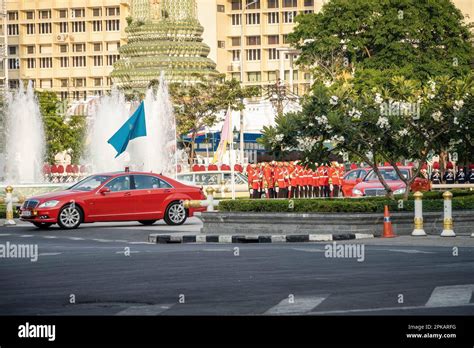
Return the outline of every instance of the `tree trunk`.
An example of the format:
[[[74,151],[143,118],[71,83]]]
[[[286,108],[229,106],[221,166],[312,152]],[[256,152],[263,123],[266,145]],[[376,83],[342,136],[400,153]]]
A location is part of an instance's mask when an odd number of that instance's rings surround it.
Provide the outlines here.
[[[194,150],[196,138],[196,131],[193,131],[191,139],[191,146],[190,157],[190,161],[191,167],[194,163],[195,152]]]
[[[394,199],[393,191],[392,190],[385,180],[383,176],[381,174],[378,168],[376,161],[374,159],[374,162],[372,168],[376,174],[379,180],[384,187],[387,193],[386,194],[387,197],[391,199]]]

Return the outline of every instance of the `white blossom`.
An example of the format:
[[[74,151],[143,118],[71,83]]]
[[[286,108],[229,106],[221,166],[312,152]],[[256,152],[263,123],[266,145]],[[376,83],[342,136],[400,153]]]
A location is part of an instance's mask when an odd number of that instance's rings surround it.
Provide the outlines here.
[[[454,117],[453,122],[455,125],[459,125],[459,121],[457,117]]]
[[[336,96],[331,96],[330,103],[332,105],[337,105],[338,103],[338,99],[340,99]]]
[[[355,108],[353,108],[349,111],[349,115],[353,118],[359,120],[360,120],[361,116],[361,112]]]
[[[435,92],[436,87],[436,83],[432,80],[428,81],[428,84],[432,92]]]
[[[441,111],[437,110],[439,111],[434,112],[431,116],[434,120],[438,122],[441,121],[442,117],[442,115]]]
[[[284,134],[278,134],[275,136],[275,140],[278,142],[281,142],[282,141],[284,136],[282,135]]]
[[[325,80],[327,81],[324,81],[324,85],[327,87],[329,87],[333,85],[333,81],[329,80]]]
[[[302,151],[311,151],[314,146],[317,142],[317,140],[312,138],[306,137],[302,138],[298,138],[297,140],[298,144],[298,149]]]
[[[428,99],[434,99],[435,97],[435,95],[430,93],[427,94]]]
[[[316,116],[315,119],[318,123],[319,124],[323,125],[327,125],[328,124],[328,120],[326,116],[324,115],[320,116]]]
[[[459,111],[463,106],[464,105],[464,101],[461,99],[462,100],[458,100],[454,101],[454,105],[453,108],[455,111]]]
[[[408,130],[406,128],[401,130],[397,133],[401,136],[404,136],[408,134]]]
[[[380,93],[376,93],[375,98],[375,103],[377,104],[381,104],[383,102],[383,98],[382,98]]]
[[[340,143],[344,142],[345,138],[342,136],[341,136],[336,135],[332,136],[330,140],[335,143]]]
[[[387,117],[380,116],[376,124],[379,128],[384,129],[389,129],[390,127],[389,121]]]

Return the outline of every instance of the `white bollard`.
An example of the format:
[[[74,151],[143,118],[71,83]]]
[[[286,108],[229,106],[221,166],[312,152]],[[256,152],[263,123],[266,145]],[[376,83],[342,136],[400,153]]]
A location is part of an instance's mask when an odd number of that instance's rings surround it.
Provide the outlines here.
[[[455,237],[456,235],[453,230],[452,208],[452,193],[448,191],[447,191],[443,193],[444,203],[444,211],[443,230],[441,234],[441,236],[446,237]]]
[[[13,193],[13,187],[9,186],[8,185],[5,189],[6,195],[5,199],[6,205],[6,218],[4,224],[6,226],[16,225],[16,222],[14,221],[13,208],[13,196],[12,191]]]
[[[209,187],[206,189],[207,197],[207,211],[210,212],[214,211],[214,205],[213,194],[215,190],[211,187]]]
[[[414,195],[415,200],[414,215],[414,230],[413,230],[411,235],[414,236],[425,236],[427,235],[423,228],[423,222],[422,203],[422,199],[423,195],[421,192],[417,191]]]

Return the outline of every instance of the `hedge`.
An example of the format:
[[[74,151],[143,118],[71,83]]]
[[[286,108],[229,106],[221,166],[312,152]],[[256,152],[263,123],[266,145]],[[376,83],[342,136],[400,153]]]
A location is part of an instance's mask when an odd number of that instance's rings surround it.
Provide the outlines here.
[[[267,200],[263,199],[245,200],[221,200],[218,207],[219,211],[237,212],[297,212],[301,213],[320,212],[339,212],[356,213],[361,212],[372,213],[384,211],[384,205],[388,205],[391,211],[414,211],[414,200],[410,199],[406,201],[391,200],[381,197],[376,198],[358,199],[293,199],[290,205],[290,200],[285,199]],[[474,194],[455,197],[453,197],[452,206],[454,210],[474,210]],[[443,212],[443,199],[438,199],[431,197],[423,201],[423,211],[428,212]]]

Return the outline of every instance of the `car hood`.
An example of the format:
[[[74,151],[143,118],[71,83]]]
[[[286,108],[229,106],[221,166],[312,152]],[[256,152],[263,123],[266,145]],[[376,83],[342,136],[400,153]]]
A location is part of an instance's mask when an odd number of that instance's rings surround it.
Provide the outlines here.
[[[38,200],[42,202],[49,200],[65,200],[72,196],[76,198],[79,196],[84,195],[90,193],[90,192],[79,191],[73,190],[66,190],[62,191],[52,192],[35,196],[29,198],[26,200]]]
[[[357,184],[354,188],[363,191],[366,189],[384,189],[384,186],[378,181],[369,181],[367,182],[361,182]],[[394,181],[387,181],[388,186],[394,191],[405,187],[405,184],[400,180],[401,181],[398,180]]]

